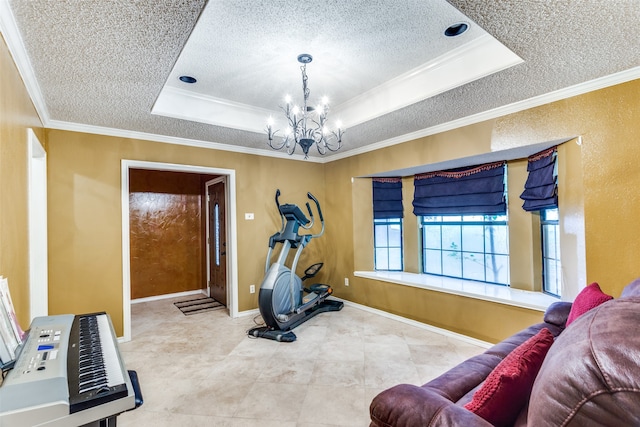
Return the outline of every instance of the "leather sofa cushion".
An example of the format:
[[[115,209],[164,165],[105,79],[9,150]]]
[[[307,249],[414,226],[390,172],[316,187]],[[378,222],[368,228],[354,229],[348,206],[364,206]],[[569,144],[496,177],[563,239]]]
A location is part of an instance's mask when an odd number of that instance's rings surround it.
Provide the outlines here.
[[[621,426],[640,425],[640,340],[640,336],[637,332],[640,321],[640,297],[636,296],[607,302],[583,314],[558,337],[548,353],[533,386],[528,413],[528,425],[539,427],[576,426]]]

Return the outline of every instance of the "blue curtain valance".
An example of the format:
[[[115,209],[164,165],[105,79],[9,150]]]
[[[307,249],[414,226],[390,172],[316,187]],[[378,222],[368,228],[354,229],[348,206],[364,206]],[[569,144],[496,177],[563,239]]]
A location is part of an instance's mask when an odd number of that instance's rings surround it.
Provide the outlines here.
[[[413,203],[415,215],[448,215],[472,214],[481,215],[506,214],[506,204],[504,180],[506,162],[502,161],[476,166],[422,174],[414,176],[414,198]]]

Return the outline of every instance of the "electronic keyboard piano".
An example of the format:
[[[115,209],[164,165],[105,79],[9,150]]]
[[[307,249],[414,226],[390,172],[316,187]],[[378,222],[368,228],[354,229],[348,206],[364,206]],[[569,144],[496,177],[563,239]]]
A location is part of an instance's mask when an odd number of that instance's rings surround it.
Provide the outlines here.
[[[112,426],[118,414],[133,409],[142,404],[142,398],[135,371],[126,371],[119,352],[116,338],[110,318],[105,312],[81,315],[60,315],[34,318],[21,352],[16,361],[13,370],[9,371],[0,388],[0,427],[39,426],[80,426],[89,425]]]

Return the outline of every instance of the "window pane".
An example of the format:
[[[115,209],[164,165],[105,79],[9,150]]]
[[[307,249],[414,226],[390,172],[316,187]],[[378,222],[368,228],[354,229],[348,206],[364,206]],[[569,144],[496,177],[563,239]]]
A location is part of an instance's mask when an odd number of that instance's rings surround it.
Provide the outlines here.
[[[402,218],[390,218],[388,219],[378,219],[374,220],[374,242],[375,248],[374,261],[376,270],[402,270]]]
[[[508,259],[509,261],[508,228],[506,215],[470,215],[450,216],[443,216],[442,226],[438,228],[435,222],[427,222],[422,217],[423,261],[423,271],[427,273],[508,285],[509,281]],[[435,263],[440,260],[442,273],[438,273],[440,267]],[[440,257],[436,258],[437,249],[441,249]]]
[[[483,235],[484,227],[481,225],[467,225],[462,227],[462,250],[472,252],[484,252],[484,242]]]
[[[486,254],[486,271],[487,281],[504,284],[508,284],[509,276],[508,263],[509,257],[505,255],[496,255]]]
[[[455,225],[442,225],[442,245],[443,249],[456,250],[461,250],[461,226]]]
[[[376,248],[375,255],[375,268],[378,269],[382,270],[386,270],[389,268],[388,265],[388,249],[386,248]]]
[[[432,249],[441,249],[441,226],[424,226],[424,247]]]
[[[557,269],[558,264],[556,260],[545,259],[545,264],[544,268],[545,276],[545,289],[546,291],[555,295],[560,295],[559,282],[558,280]]]
[[[508,245],[508,239],[507,226],[499,225],[497,226],[486,226],[485,242],[486,248],[487,253],[509,254]]]
[[[447,276],[460,277],[462,276],[462,272],[461,253],[452,251],[442,251],[443,261],[442,274]]]
[[[463,274],[465,279],[476,280],[481,281],[485,281],[485,268],[484,261],[485,261],[483,253],[469,253],[465,252],[463,260]]]
[[[441,251],[437,250],[425,250],[424,261],[424,272],[430,274],[438,274],[438,275],[442,274],[441,261]]]
[[[440,222],[442,219],[442,217],[440,216],[424,216],[423,219],[424,222]]]
[[[543,219],[546,221],[556,221],[559,219],[558,214],[558,209],[556,208],[554,209],[546,209],[542,211]]]
[[[219,204],[215,202],[214,207],[214,221],[215,227],[214,231],[215,247],[215,262],[216,266],[220,266],[220,252],[221,254],[220,245],[220,225],[219,208]]]
[[[393,248],[389,249],[389,262],[388,269],[391,270],[402,270],[402,252],[400,248]]]
[[[556,238],[557,226],[555,225],[547,224],[543,226],[543,237],[544,251],[545,257],[550,258],[557,259],[556,248]]]
[[[543,265],[543,290],[554,295],[561,296],[561,275],[560,244],[559,227],[557,219],[558,213],[557,209],[548,209],[541,211],[542,219],[542,243]]]
[[[376,225],[375,228],[375,246],[377,247],[388,246],[387,231],[388,226],[386,225]]]
[[[401,228],[399,224],[392,224],[394,225],[389,225],[388,232],[389,230],[389,237],[388,235],[389,240],[388,245],[391,247],[400,247],[402,241]]]

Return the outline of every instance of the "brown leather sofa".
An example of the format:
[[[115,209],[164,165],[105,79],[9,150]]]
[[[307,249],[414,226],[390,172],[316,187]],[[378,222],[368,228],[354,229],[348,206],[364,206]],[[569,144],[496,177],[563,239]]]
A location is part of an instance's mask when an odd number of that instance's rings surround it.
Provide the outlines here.
[[[492,426],[487,421],[463,407],[499,362],[516,347],[545,327],[556,337],[547,354],[535,380],[528,404],[522,408],[513,426],[640,426],[640,278],[625,288],[620,298],[607,302],[585,313],[564,330],[565,323],[571,308],[571,302],[558,302],[550,306],[544,316],[544,322],[530,327],[493,346],[484,353],[469,359],[422,386],[401,384],[384,391],[374,398],[370,406],[371,427],[460,426]]]

